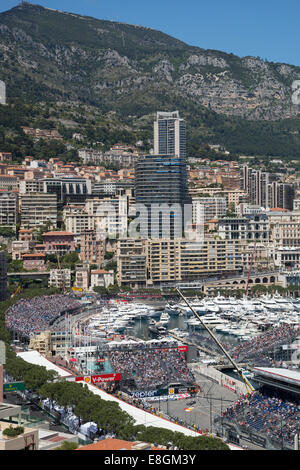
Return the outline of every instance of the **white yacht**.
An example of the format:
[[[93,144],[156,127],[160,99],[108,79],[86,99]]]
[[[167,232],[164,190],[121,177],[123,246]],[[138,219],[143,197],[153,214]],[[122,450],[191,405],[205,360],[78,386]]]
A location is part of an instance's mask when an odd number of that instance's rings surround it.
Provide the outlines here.
[[[187,319],[186,324],[189,326],[195,326],[195,327],[199,325],[200,324],[199,320],[195,318],[192,318],[188,320]]]
[[[214,314],[208,314],[201,317],[202,322],[209,327],[215,327],[219,325],[222,325],[224,321],[218,316],[217,316]],[[205,329],[205,328],[198,320],[198,329]]]
[[[166,312],[171,315],[178,315],[179,313],[178,308],[176,308],[176,305],[171,305],[168,303],[167,305],[166,303],[165,310]]]
[[[295,311],[300,312],[300,299],[297,299],[291,298],[290,301],[292,303],[294,310],[297,310]]]
[[[196,312],[200,315],[202,315],[208,313],[208,310],[204,302],[197,300],[199,301],[196,301],[190,302],[190,304]]]
[[[215,304],[213,300],[208,298],[209,299],[204,299],[203,303],[206,308],[208,312],[215,313],[221,312],[220,311],[220,307],[219,306]]]
[[[232,310],[235,306],[231,299],[227,299],[224,297],[218,295],[214,300],[214,304],[219,307],[220,310],[223,311],[227,311]]]
[[[160,319],[159,323],[163,325],[165,324],[169,324],[168,323],[170,319],[170,315],[167,312],[163,312],[160,317]]]
[[[251,299],[251,303],[254,307],[256,312],[262,312],[264,309],[264,307],[259,299]]]
[[[281,305],[280,305],[270,296],[262,296],[260,299],[261,302],[264,307],[269,310],[277,311],[281,311],[282,309]]]
[[[275,295],[273,299],[281,308],[281,310],[289,312],[294,311],[294,307],[292,303],[287,299],[277,294],[278,295]]]

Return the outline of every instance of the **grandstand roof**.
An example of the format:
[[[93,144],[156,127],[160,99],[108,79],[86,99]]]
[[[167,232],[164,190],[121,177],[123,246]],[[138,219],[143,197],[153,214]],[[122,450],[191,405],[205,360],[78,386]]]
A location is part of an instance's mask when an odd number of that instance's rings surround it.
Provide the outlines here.
[[[274,380],[278,380],[282,382],[284,382],[295,385],[296,386],[300,386],[300,372],[284,368],[254,368],[253,371],[256,374],[266,377],[268,377]]]

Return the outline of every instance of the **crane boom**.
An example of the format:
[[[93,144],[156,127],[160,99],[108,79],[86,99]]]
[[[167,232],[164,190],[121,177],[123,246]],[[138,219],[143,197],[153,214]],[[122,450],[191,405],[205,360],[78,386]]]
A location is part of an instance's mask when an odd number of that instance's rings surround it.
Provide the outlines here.
[[[177,291],[181,297],[187,305],[191,310],[195,316],[200,322],[202,325],[208,332],[212,338],[219,347],[230,362],[237,371],[240,376],[245,384],[247,389],[249,393],[254,391],[253,387],[244,376],[241,369],[240,368],[231,357],[209,328],[207,326],[201,319],[197,312],[194,309],[189,303],[178,288],[176,288]]]

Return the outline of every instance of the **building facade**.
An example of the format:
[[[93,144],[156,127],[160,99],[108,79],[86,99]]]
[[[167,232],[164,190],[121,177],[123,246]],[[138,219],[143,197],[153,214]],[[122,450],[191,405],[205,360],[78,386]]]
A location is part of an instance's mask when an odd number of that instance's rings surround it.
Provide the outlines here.
[[[109,286],[114,284],[114,271],[112,270],[106,271],[108,270],[92,270],[91,273],[91,289],[93,289],[96,287],[101,287],[108,288]]]
[[[157,118],[154,124],[154,155],[171,155],[179,157],[185,160],[186,158],[186,128],[185,121],[179,117],[179,111],[175,111],[173,112],[157,112]]]
[[[52,269],[50,270],[49,283],[49,287],[53,287],[62,289],[63,288],[70,288],[71,286],[71,270],[69,269]]]
[[[147,275],[146,257],[145,244],[145,240],[133,239],[121,239],[117,241],[117,279],[119,286],[125,286],[135,288],[143,287],[146,285]]]
[[[161,239],[159,240],[147,240],[146,244],[147,262],[148,285],[158,285],[165,282],[192,281],[200,279],[208,275],[213,275],[231,273],[242,271],[242,262],[240,246],[239,242],[235,240],[220,240],[208,239],[201,242],[190,242],[186,239],[176,240]]]
[[[212,219],[218,219],[225,216],[227,211],[227,205],[226,198],[216,197],[201,198],[193,197],[192,199],[193,223],[202,223]]]
[[[11,227],[15,229],[18,222],[18,194],[11,192],[0,192],[0,226],[7,226]]]
[[[268,242],[270,238],[270,232],[269,228],[268,219],[266,213],[258,213],[254,215],[245,215],[242,217],[232,217],[224,218],[219,220],[218,232],[220,237],[225,240],[238,240],[259,241],[263,241]]]
[[[62,232],[56,231],[58,232],[47,232],[43,234],[43,242],[45,246],[45,252],[48,254],[59,254],[57,255],[62,256],[67,253],[75,251],[75,247],[74,234],[67,232]]]
[[[20,196],[20,202],[21,224],[23,228],[37,228],[42,226],[48,224],[54,228],[56,228],[57,224],[57,198],[55,194],[35,193],[27,193]]]
[[[80,247],[81,245],[80,254],[80,258],[83,263],[95,264],[100,267],[104,262],[105,258],[105,251],[106,243],[105,239],[101,239],[99,235],[93,230],[88,230],[80,234]]]

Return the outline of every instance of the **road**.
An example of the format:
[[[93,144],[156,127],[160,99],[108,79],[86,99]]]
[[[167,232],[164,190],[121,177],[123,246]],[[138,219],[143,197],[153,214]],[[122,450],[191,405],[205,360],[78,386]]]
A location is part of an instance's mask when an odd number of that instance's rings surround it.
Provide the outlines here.
[[[195,426],[203,431],[215,434],[217,430],[214,422],[214,418],[221,415],[223,411],[237,401],[237,395],[229,390],[223,387],[207,378],[195,373],[196,380],[200,388],[200,390],[196,397],[174,401],[160,402],[153,403],[153,408],[160,410],[162,414],[181,421],[183,425]],[[240,443],[252,450],[262,450],[262,448],[247,441]],[[186,411],[187,408],[190,408],[190,412]]]

